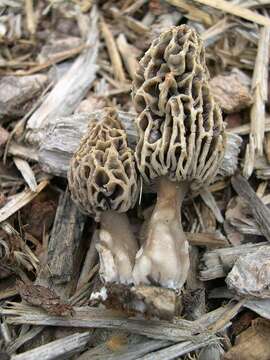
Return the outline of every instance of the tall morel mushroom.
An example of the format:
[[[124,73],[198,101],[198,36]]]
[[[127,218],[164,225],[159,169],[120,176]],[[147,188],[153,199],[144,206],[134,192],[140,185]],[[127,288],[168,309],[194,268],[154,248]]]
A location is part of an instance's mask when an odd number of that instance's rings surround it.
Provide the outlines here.
[[[126,212],[135,205],[138,195],[137,176],[133,152],[128,146],[126,133],[119,120],[116,112],[110,108],[105,111],[102,119],[98,122],[92,121],[89,125],[88,129],[71,161],[68,179],[72,198],[82,211],[100,221],[99,241],[96,247],[99,253],[100,261],[100,276],[106,282],[128,283],[132,282],[132,272],[136,252],[138,248],[136,240],[132,233]]]
[[[152,283],[171,288],[181,288],[186,280],[189,267],[189,259],[188,244],[181,225],[181,204],[188,189],[196,189],[203,185],[207,185],[214,179],[224,155],[225,140],[224,126],[220,109],[213,99],[208,85],[209,75],[206,66],[203,44],[196,31],[185,25],[174,27],[162,34],[158,39],[154,40],[151,46],[142,59],[133,86],[133,98],[135,107],[138,113],[136,122],[139,134],[139,138],[135,154],[138,167],[144,181],[150,183],[155,180],[158,185],[157,202],[148,226],[147,239],[137,254],[135,266],[133,274],[135,283]]]

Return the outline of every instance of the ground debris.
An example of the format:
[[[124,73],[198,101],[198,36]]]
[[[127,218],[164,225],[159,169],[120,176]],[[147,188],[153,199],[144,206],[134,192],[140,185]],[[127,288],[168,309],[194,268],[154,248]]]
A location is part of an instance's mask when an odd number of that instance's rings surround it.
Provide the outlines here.
[[[16,286],[19,293],[23,300],[32,305],[40,307],[50,314],[52,315],[61,316],[71,315],[73,310],[72,306],[68,304],[63,302],[60,298],[54,291],[43,286],[23,283],[22,281],[17,281]]]

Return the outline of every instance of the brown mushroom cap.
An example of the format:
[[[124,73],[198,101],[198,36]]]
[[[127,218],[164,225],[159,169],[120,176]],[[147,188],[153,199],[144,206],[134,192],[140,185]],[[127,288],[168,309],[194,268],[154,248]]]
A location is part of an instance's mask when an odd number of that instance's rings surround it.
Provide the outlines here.
[[[160,35],[153,43],[140,62],[140,66],[133,84],[133,96],[135,108],[139,114],[136,120],[139,133],[139,139],[135,154],[138,167],[145,181],[149,182],[159,176],[167,176],[173,181],[192,180],[191,185],[194,189],[202,184],[208,184],[214,178],[224,154],[225,139],[224,132],[224,126],[220,109],[212,97],[208,83],[209,75],[206,66],[203,44],[196,31],[184,25],[178,27],[174,27]]]
[[[118,212],[125,212],[134,206],[138,195],[137,177],[133,152],[128,146],[126,133],[118,118],[117,113],[112,109],[107,109],[104,113],[102,120],[98,122],[93,121],[89,124],[87,132],[82,139],[79,147],[72,158],[68,175],[69,185],[72,197],[74,201],[84,213],[99,218],[100,212],[108,210],[114,210]]]

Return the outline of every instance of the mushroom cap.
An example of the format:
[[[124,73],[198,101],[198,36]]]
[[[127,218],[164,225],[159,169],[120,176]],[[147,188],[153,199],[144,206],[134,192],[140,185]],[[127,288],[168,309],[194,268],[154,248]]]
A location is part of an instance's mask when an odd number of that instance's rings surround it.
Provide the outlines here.
[[[195,30],[185,25],[173,27],[159,36],[152,44],[141,60],[133,85],[133,97],[135,109],[138,113],[136,120],[139,136],[135,157],[141,174],[147,183],[160,176],[166,176],[173,181],[190,180],[192,188],[197,188],[203,184],[208,184],[213,180],[224,154],[225,141],[224,126],[220,109],[211,95],[208,81],[209,75],[205,62],[205,55],[202,41]]]
[[[79,147],[72,157],[68,174],[68,180],[72,198],[81,210],[88,215],[94,216],[96,220],[99,220],[100,212],[108,210],[114,210],[118,212],[125,212],[134,206],[136,202],[138,194],[137,175],[133,151],[128,146],[126,133],[114,109],[109,108],[104,111],[103,118],[99,121],[91,121],[86,132],[81,141]]]

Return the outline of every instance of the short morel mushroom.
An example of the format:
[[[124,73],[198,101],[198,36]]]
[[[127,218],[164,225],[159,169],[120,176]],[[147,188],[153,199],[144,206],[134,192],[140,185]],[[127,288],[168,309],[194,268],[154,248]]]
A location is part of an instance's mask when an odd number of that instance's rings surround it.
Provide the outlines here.
[[[118,118],[117,113],[110,108],[105,110],[103,117],[99,122],[93,120],[89,125],[88,129],[72,159],[68,176],[69,186],[73,200],[83,212],[93,217],[100,222],[99,242],[96,246],[100,256],[100,276],[106,282],[114,282],[126,284],[132,282],[132,272],[136,252],[138,248],[136,240],[131,230],[126,212],[135,205],[138,194],[137,175],[133,152],[128,146],[126,133]]]
[[[186,25],[172,28],[162,34],[159,38],[153,41],[152,45],[141,60],[133,86],[133,98],[135,107],[138,114],[136,121],[139,134],[139,139],[135,154],[138,167],[144,181],[148,183],[156,181],[158,186],[157,201],[148,226],[147,239],[137,254],[133,275],[136,284],[158,284],[162,286],[177,289],[181,288],[186,280],[189,267],[189,255],[188,244],[182,228],[181,219],[181,204],[188,189],[196,189],[213,181],[224,155],[225,140],[224,127],[221,112],[210,92],[208,80],[209,75],[205,62],[205,55],[202,42],[197,33]]]

